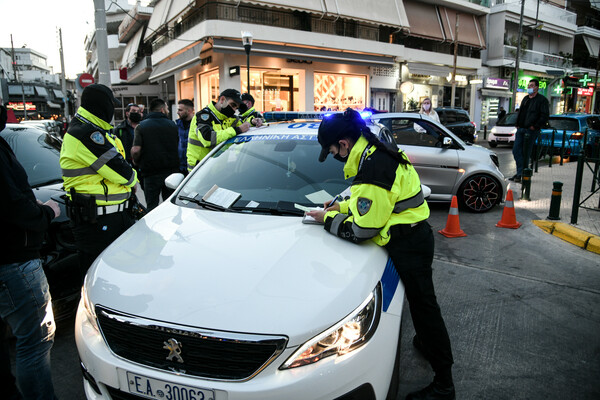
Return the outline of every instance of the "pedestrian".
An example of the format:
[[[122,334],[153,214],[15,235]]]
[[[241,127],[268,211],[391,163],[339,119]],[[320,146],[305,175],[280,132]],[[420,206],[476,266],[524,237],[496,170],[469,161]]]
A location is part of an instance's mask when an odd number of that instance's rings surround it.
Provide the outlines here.
[[[409,394],[406,399],[455,399],[455,393],[451,370],[453,359],[449,337],[436,298],[432,278],[432,265],[434,250],[434,240],[431,228],[427,221],[430,212],[422,192],[419,176],[405,154],[383,144],[371,133],[358,112],[348,108],[344,113],[336,114],[323,120],[318,131],[318,140],[322,147],[319,159],[322,163],[330,152],[335,159],[345,163],[344,168],[345,179],[354,177],[349,198],[332,204],[326,202],[324,210],[311,211],[307,213],[319,222],[324,222],[325,231],[356,244],[370,239],[386,249],[403,283],[416,333],[412,343],[428,360],[436,374],[433,382],[424,389]]]
[[[191,171],[197,164],[201,160],[218,144],[241,133],[247,132],[250,126],[250,122],[243,122],[235,117],[235,113],[242,101],[240,92],[234,89],[225,89],[219,96],[216,102],[214,101],[198,112],[192,119],[189,132],[187,154],[188,171]]]
[[[143,120],[147,117],[148,113],[146,109],[144,104],[138,104],[139,109],[142,116],[142,120]]]
[[[48,229],[52,220],[60,215],[60,209],[57,202],[50,200],[44,203],[37,201],[29,184],[26,172],[5,140],[0,137],[0,184],[4,191],[0,199],[0,207],[2,211],[2,229],[4,234],[0,244],[0,383],[2,399],[55,399],[54,390],[51,376],[50,353],[54,341],[55,325],[48,283],[42,265],[40,250],[44,242],[45,233]],[[12,374],[6,324],[16,338],[16,382]],[[7,116],[6,109],[0,104],[0,131],[4,129]]]
[[[165,180],[170,174],[178,172],[179,168],[178,147],[178,127],[168,116],[168,106],[163,99],[155,99],[150,102],[149,113],[146,119],[142,121],[136,129],[133,146],[131,150],[133,161],[143,172],[144,191],[148,212],[159,205],[159,197],[162,193],[163,201],[172,194],[173,190],[166,187]]]
[[[516,165],[516,174],[508,180],[520,183],[522,179],[523,171],[531,156],[532,150],[541,128],[547,125],[549,118],[549,103],[545,96],[538,93],[539,89],[539,80],[535,79],[531,79],[528,84],[527,92],[528,96],[524,97],[519,108],[517,118],[515,139],[512,152]]]
[[[179,138],[178,149],[179,158],[180,162],[179,171],[185,175],[188,173],[187,164],[187,149],[189,130],[191,121],[194,116],[194,109],[193,102],[188,99],[183,99],[178,101],[178,108],[177,113],[179,118],[176,122],[178,129]]]
[[[498,116],[498,120],[501,120],[506,114],[506,110],[501,106],[499,108]]]
[[[240,119],[244,122],[249,122],[252,126],[261,127],[264,121],[262,116],[259,112],[255,110],[254,106],[255,102],[254,98],[249,93],[245,93],[241,95],[242,102],[239,108],[240,115]]]
[[[126,106],[125,113],[125,119],[118,125],[114,129],[114,133],[122,142],[125,153],[125,159],[133,166],[131,155],[131,148],[133,144],[134,134],[135,129],[142,119],[141,109],[138,104],[131,103]]]
[[[419,114],[427,116],[432,119],[438,122],[440,122],[440,120],[439,116],[436,111],[432,108],[431,100],[429,97],[425,97],[422,101],[421,103],[421,107],[419,113]]]
[[[130,199],[138,181],[136,172],[126,160],[122,142],[110,132],[113,127],[109,124],[114,114],[114,104],[120,105],[109,88],[101,84],[93,84],[84,88],[81,98],[81,105],[74,117],[64,138],[60,155],[60,163],[63,173],[64,187],[68,198],[67,205],[67,212],[71,220],[71,224],[76,246],[79,254],[82,277],[95,259],[104,249],[133,224],[134,220],[128,209],[131,204]]]

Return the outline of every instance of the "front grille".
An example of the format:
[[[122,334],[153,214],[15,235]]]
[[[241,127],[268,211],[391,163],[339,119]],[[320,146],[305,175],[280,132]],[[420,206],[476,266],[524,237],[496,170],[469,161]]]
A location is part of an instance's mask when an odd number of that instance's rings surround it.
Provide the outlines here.
[[[495,133],[494,135],[497,137],[511,137],[514,135],[510,133]]]
[[[211,331],[185,326],[176,326],[123,314],[98,306],[96,306],[96,313],[101,331],[111,351],[117,355],[130,361],[151,367],[192,376],[221,380],[246,380],[251,378],[263,369],[282,352],[287,343],[287,338],[282,336],[255,335],[218,331]],[[171,338],[180,343],[182,363],[178,362],[176,356],[171,360],[167,359],[171,352],[167,349],[163,348]]]

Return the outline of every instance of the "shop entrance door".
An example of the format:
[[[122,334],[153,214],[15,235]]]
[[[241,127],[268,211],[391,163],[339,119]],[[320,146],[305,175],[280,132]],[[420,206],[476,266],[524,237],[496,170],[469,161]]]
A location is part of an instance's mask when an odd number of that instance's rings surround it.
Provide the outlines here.
[[[271,72],[265,72],[263,75],[264,94],[263,103],[263,111],[293,111],[295,107],[296,96],[299,89],[294,85],[295,75],[284,75]]]

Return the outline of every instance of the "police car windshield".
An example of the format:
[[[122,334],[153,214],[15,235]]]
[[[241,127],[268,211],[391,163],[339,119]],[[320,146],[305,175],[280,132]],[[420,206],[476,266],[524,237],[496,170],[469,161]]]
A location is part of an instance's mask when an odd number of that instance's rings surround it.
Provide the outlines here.
[[[198,193],[200,198],[214,185],[242,194],[240,199],[232,205],[233,208],[248,207],[274,207],[282,202],[294,203],[310,206],[319,205],[346,189],[351,183],[343,178],[343,164],[330,157],[323,163],[317,162],[321,147],[314,135],[263,135],[259,136],[241,135],[230,140],[198,169],[179,193],[187,196]]]

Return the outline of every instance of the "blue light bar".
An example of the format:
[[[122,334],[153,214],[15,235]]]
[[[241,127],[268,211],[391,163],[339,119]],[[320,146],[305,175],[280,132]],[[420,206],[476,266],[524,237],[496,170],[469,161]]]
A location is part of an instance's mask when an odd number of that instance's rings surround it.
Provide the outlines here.
[[[263,116],[267,122],[280,121],[287,121],[301,119],[316,119],[321,120],[335,114],[341,113],[344,111],[308,112],[304,112],[300,111],[296,112],[278,111],[273,111],[271,112],[264,112]],[[364,111],[359,113],[363,119],[369,119],[373,113],[369,111]]]

